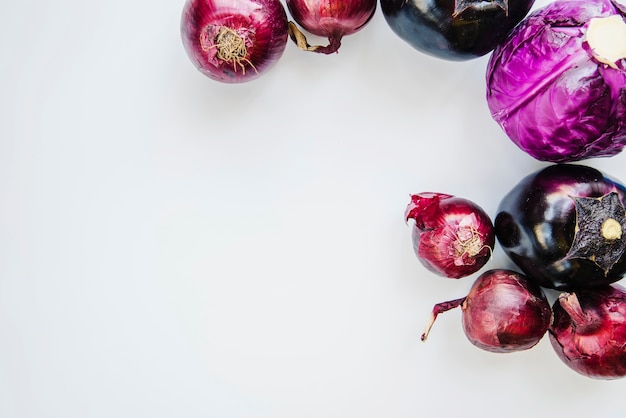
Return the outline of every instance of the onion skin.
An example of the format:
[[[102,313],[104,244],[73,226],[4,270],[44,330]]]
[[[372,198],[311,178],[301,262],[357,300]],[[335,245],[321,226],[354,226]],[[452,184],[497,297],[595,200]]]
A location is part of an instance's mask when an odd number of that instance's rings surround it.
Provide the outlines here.
[[[554,289],[565,290],[581,289],[602,286],[620,280],[626,272],[626,256],[623,251],[626,244],[626,226],[624,204],[626,200],[626,187],[597,170],[583,165],[567,164],[555,164],[531,174],[520,181],[500,202],[494,222],[497,239],[506,254],[529,278],[541,286]],[[612,224],[613,219],[619,236],[609,236],[604,227]],[[580,202],[590,203],[595,212],[589,212]]]
[[[328,46],[311,46],[306,43],[306,38],[292,25],[290,29],[290,34],[292,38],[298,45],[302,49],[319,53],[330,54],[337,52],[341,45],[341,41],[344,36],[351,35],[362,29],[373,18],[377,4],[377,0],[286,0],[287,7],[294,20],[307,31],[318,36],[327,37],[329,42]],[[297,41],[300,36],[300,42]]]
[[[467,276],[478,271],[490,260],[495,242],[495,236],[493,224],[487,213],[480,207],[469,200],[446,194],[426,192],[412,195],[405,212],[405,219],[414,221],[412,231],[412,240],[415,252],[421,263],[429,270],[441,276],[456,279]]]
[[[483,350],[496,353],[507,353],[526,350],[535,346],[547,332],[552,319],[552,311],[543,290],[518,272],[504,269],[487,270],[477,278],[466,297],[435,305],[430,320],[422,337],[422,341],[426,340],[432,324],[439,313],[460,306],[462,311],[462,322],[465,335],[472,344]]]
[[[569,367],[578,373],[591,378],[606,380],[623,378],[626,374],[626,289],[616,284],[592,290],[582,290],[571,293],[561,294],[553,306],[554,320],[549,331],[549,338],[552,346],[558,357]]]
[[[480,57],[492,51],[506,36],[513,27],[526,16],[535,0],[487,0],[483,1],[465,0],[432,0],[426,1],[380,0],[381,9],[386,20],[393,32],[415,49],[431,56],[452,61],[464,61]]]
[[[275,65],[285,51],[288,35],[288,22],[285,8],[279,0],[187,0],[184,6],[181,21],[181,34],[184,47],[189,58],[201,73],[214,80],[226,83],[241,83],[256,79]],[[246,47],[236,49],[237,53],[232,52],[235,47],[224,47],[225,52],[220,55],[218,38],[222,32],[241,43]]]
[[[615,16],[625,17],[624,6],[609,0],[559,0],[535,11],[522,21],[494,51],[488,63],[486,75],[486,95],[488,106],[493,117],[514,144],[535,159],[550,162],[574,162],[596,157],[606,157],[618,154],[626,144],[626,81],[625,60],[621,59],[612,66],[598,60],[586,41],[586,32],[592,18]]]

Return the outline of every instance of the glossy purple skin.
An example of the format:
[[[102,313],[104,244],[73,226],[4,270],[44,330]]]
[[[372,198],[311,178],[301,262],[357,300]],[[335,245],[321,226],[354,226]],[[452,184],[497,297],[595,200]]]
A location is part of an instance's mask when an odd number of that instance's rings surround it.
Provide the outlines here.
[[[623,378],[626,374],[626,289],[616,284],[599,289],[579,291],[575,292],[581,309],[576,313],[576,306],[570,307],[571,313],[564,309],[559,299],[553,306],[554,320],[549,331],[549,337],[551,344],[559,358],[571,369],[587,377],[605,380]]]
[[[287,7],[294,20],[307,31],[315,35],[327,37],[331,36],[336,37],[340,37],[353,34],[363,28],[371,19],[375,13],[377,2],[376,0],[286,0]]]
[[[286,47],[288,36],[288,22],[285,8],[279,0],[188,0],[184,6],[181,21],[181,33],[183,44],[189,58],[201,73],[214,80],[226,83],[237,83],[246,82],[256,79],[271,69],[281,57]],[[244,39],[247,50],[246,58],[237,63],[220,59],[216,56],[217,50],[215,43],[217,33],[222,26],[235,31]]]
[[[486,75],[488,106],[494,119],[518,147],[537,160],[553,162],[573,162],[595,157],[607,157],[619,153],[626,144],[626,76],[624,59],[617,63],[621,69],[615,69],[598,62],[592,55],[584,40],[586,28],[591,17],[625,16],[623,6],[608,0],[558,0],[528,15],[495,50],[489,60]]]
[[[608,271],[604,271],[598,264],[587,258],[567,257],[574,241],[577,223],[585,220],[577,220],[577,216],[574,197],[589,197],[598,198],[615,191],[623,204],[626,200],[626,189],[622,184],[593,168],[577,164],[554,164],[523,178],[500,202],[494,222],[496,235],[501,247],[513,262],[532,280],[541,286],[555,289],[568,290],[601,286],[620,280],[626,272],[626,254],[622,256]],[[605,249],[600,248],[597,253],[598,258]]]
[[[415,221],[412,228],[412,240],[415,253],[422,264],[429,270],[441,276],[456,279],[464,277],[476,272],[484,266],[490,259],[495,242],[495,236],[493,224],[489,216],[480,206],[466,199],[441,193],[428,193],[413,194],[405,212],[405,219]]]
[[[494,269],[483,273],[474,283],[461,307],[463,312],[462,319],[464,332],[472,344],[484,350],[499,353],[507,353],[525,350],[533,347],[540,341],[547,331],[551,322],[552,314],[550,306],[542,289],[531,282],[521,274],[510,270],[502,269]]]
[[[393,32],[415,49],[431,56],[452,61],[463,61],[477,58],[491,52],[526,15],[534,4],[534,0],[431,0],[417,1],[395,0],[380,0],[381,8],[384,18]]]

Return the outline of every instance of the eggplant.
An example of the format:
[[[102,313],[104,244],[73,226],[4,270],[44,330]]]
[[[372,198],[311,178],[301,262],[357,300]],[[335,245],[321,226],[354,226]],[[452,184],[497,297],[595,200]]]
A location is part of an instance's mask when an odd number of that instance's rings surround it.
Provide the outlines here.
[[[618,281],[626,274],[626,211],[624,205],[626,201],[626,187],[618,181],[591,167],[573,164],[555,164],[538,171],[524,178],[507,193],[499,204],[494,222],[496,237],[507,256],[535,283],[546,288],[568,291],[598,287]]]
[[[454,61],[464,61],[482,56],[490,52],[505,39],[506,35],[526,16],[534,4],[534,0],[380,0],[381,10],[387,23],[395,34],[419,51],[438,58]]]

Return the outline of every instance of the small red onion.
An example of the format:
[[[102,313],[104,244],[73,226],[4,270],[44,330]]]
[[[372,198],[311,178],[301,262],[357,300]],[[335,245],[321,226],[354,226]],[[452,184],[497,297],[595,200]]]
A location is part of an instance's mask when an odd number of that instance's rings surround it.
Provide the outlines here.
[[[484,350],[497,353],[506,353],[525,350],[533,347],[541,340],[550,326],[552,315],[551,309],[543,290],[531,282],[523,274],[503,269],[487,270],[477,278],[466,297],[435,305],[425,331],[421,337],[424,342],[438,314],[460,306],[462,310],[462,321],[464,332],[471,343]]]
[[[469,200],[442,193],[429,193],[413,194],[405,212],[405,220],[411,219],[415,221],[412,231],[412,240],[416,255],[423,265],[431,271],[442,276],[450,278],[461,278],[476,272],[485,265],[491,257],[495,242],[495,236],[493,224],[487,213],[480,207]]]
[[[580,290],[562,293],[553,306],[554,320],[549,332],[550,340],[557,355],[567,366],[578,373],[591,378],[605,380],[622,378],[626,376],[626,288],[613,284],[602,288]]]
[[[183,10],[181,22],[181,34],[184,47],[190,59],[203,74],[217,81],[228,83],[238,83],[250,81],[257,78],[271,68],[280,58],[285,50],[288,36],[288,22],[285,9],[280,0],[187,0]]]
[[[377,0],[286,0],[287,7],[294,20],[306,30],[312,34],[328,38],[329,46],[312,46],[308,44],[306,38],[293,22],[289,22],[289,33],[293,41],[303,50],[326,54],[337,52],[344,36],[353,34],[363,28],[372,18],[376,10]]]

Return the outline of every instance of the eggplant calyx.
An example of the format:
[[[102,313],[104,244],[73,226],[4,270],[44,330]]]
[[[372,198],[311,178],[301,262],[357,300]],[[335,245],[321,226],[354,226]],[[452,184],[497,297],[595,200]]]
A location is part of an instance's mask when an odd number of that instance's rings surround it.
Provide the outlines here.
[[[495,11],[499,9],[505,12],[505,15],[508,16],[508,0],[455,0],[455,4],[453,16],[455,18],[463,13],[466,9],[473,9],[483,11]]]
[[[590,197],[573,197],[576,213],[576,221],[574,239],[566,258],[578,258],[587,259],[593,262],[601,268],[606,276],[614,265],[619,261],[626,250],[626,234],[623,233],[626,228],[626,210],[617,193],[613,191],[598,198]]]

